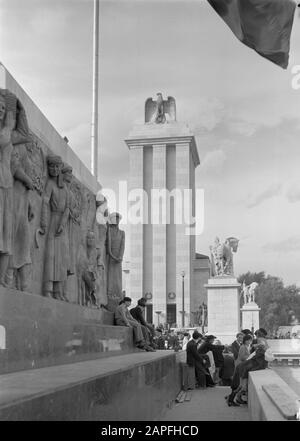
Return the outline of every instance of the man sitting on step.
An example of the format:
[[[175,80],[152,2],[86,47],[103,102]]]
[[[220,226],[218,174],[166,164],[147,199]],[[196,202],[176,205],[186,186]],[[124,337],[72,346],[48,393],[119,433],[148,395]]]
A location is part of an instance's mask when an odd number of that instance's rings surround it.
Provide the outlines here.
[[[139,323],[133,318],[128,309],[131,304],[131,298],[125,296],[116,309],[114,314],[115,318],[115,324],[119,326],[125,326],[133,328],[134,337],[134,341],[136,345],[139,349],[143,349],[147,351],[154,351],[151,347],[147,345],[145,341],[140,323]]]
[[[147,300],[146,298],[142,297],[143,298],[139,299],[137,303],[138,303],[136,307],[130,309],[130,313],[135,320],[140,323],[142,329],[143,335],[147,345],[155,349],[153,342],[154,332],[155,332],[153,327],[151,324],[147,323],[144,317],[144,311],[146,306]]]

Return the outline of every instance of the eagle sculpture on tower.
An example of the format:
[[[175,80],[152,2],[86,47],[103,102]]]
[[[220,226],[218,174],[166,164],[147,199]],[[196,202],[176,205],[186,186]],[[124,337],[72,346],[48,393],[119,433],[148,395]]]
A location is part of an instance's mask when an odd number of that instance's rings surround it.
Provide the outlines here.
[[[167,100],[163,100],[162,94],[157,92],[157,99],[155,102],[151,97],[146,100],[145,107],[145,123],[150,123],[163,124],[167,122],[166,114],[168,115],[168,119],[172,121],[176,121],[176,105],[174,97],[169,96]]]

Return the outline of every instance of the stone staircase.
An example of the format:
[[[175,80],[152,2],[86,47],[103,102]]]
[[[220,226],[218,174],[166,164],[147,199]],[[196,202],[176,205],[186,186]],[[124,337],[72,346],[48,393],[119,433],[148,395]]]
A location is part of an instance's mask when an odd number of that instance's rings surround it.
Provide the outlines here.
[[[113,315],[109,311],[88,308],[35,295],[3,288],[0,288],[0,419],[13,421],[22,420],[46,421],[55,420],[95,420],[99,421],[118,420],[152,420],[157,418],[168,403],[175,398],[180,388],[180,356],[172,351],[160,351],[149,353],[136,349],[133,345],[132,329],[113,325]]]

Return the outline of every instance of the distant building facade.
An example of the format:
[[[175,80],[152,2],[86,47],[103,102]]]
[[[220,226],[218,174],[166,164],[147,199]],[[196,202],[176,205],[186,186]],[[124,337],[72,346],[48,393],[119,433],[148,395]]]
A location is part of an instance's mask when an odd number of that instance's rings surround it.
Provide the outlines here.
[[[191,190],[191,212],[195,217],[195,169],[200,163],[195,138],[188,125],[176,122],[175,100],[171,97],[162,105],[161,95],[156,103],[150,99],[146,100],[145,123],[135,126],[125,141],[129,149],[130,159],[130,190],[140,189],[148,196],[143,205],[143,213],[147,218],[145,223],[130,224],[130,265],[125,275],[130,281],[125,283],[127,293],[135,302],[144,295],[148,300],[147,319],[156,324],[165,323],[188,326],[195,321],[195,314],[200,303],[205,302],[205,290],[203,286],[209,278],[210,264],[207,256],[195,255],[195,236],[186,234],[187,225],[177,222],[177,204],[174,211],[174,199],[170,197],[170,203],[163,198],[163,190],[170,192],[178,191],[182,196],[185,190]],[[171,214],[167,223],[151,221],[159,208],[163,211],[163,207]],[[162,197],[155,206],[151,201],[153,190],[162,192]],[[184,275],[184,296],[183,293],[183,273]],[[164,114],[165,107],[169,113]]]

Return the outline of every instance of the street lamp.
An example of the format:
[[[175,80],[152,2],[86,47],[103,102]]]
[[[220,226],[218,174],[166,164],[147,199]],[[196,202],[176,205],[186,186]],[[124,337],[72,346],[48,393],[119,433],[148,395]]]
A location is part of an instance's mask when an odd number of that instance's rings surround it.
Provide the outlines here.
[[[186,327],[185,326],[185,313],[184,296],[184,281],[185,273],[184,269],[181,273],[182,279],[182,328]]]

